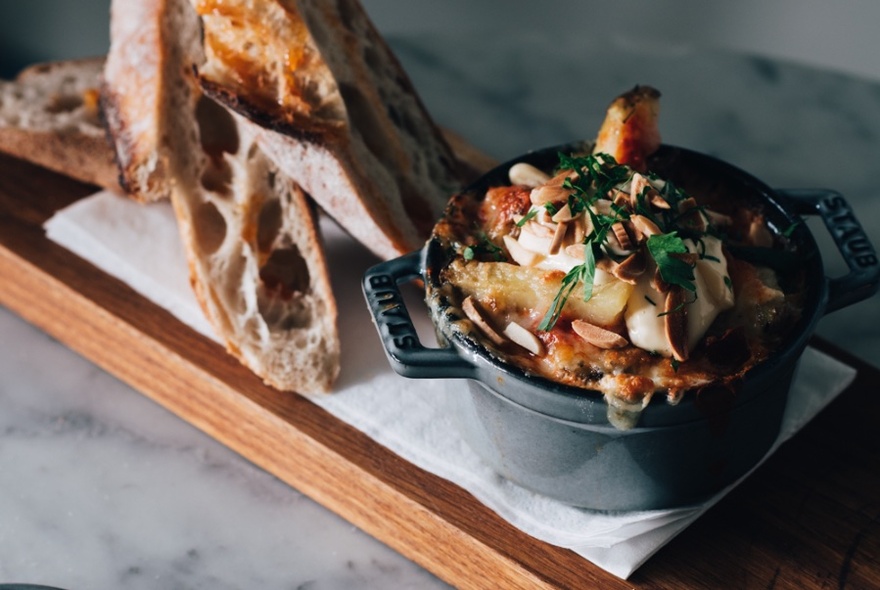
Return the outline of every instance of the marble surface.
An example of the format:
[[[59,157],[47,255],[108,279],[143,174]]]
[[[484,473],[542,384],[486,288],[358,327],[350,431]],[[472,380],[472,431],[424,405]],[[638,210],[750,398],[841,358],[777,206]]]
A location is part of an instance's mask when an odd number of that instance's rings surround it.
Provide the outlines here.
[[[194,429],[5,310],[0,312],[0,581],[25,581],[74,588],[433,588],[445,584]],[[500,160],[532,148],[594,134],[609,99],[635,83],[651,83],[663,91],[662,131],[666,141],[715,154],[749,170],[774,186],[831,187],[846,194],[875,243],[880,243],[880,199],[876,197],[875,162],[880,143],[880,85],[832,73],[755,57],[700,51],[682,44],[655,46],[623,40],[610,41],[569,32],[551,37],[530,33],[485,37],[449,32],[393,36],[389,39],[436,118]],[[827,338],[880,365],[880,297],[823,319],[821,331]],[[829,252],[829,273],[841,270]]]

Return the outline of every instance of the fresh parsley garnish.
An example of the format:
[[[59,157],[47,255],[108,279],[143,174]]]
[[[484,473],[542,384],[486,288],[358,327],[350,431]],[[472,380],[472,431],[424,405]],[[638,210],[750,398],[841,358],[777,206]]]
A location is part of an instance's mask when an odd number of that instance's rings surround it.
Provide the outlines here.
[[[679,286],[691,292],[696,292],[695,279],[692,265],[673,255],[678,254],[686,254],[688,251],[682,239],[674,231],[669,233],[650,236],[646,243],[649,252],[656,263],[662,279],[669,284]]]
[[[595,272],[595,256],[592,243],[588,243],[584,245],[585,262],[575,266],[562,279],[561,286],[544,317],[537,328],[542,331],[551,330],[556,323],[565,305],[578,283],[583,282],[583,300],[588,302],[592,295]]]
[[[463,259],[468,262],[481,255],[487,255],[491,257],[496,261],[506,261],[506,257],[502,248],[493,243],[489,237],[484,232],[479,235],[480,240],[477,244],[465,246],[462,250],[461,254]]]
[[[536,216],[539,210],[535,208],[533,208],[524,215],[516,224],[517,227],[522,227],[530,220]]]

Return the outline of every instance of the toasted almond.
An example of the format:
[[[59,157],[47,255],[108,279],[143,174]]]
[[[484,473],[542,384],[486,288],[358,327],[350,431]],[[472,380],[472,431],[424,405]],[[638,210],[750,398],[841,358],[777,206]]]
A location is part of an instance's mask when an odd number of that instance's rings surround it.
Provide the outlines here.
[[[630,216],[630,220],[635,228],[647,237],[663,234],[658,225],[645,216],[639,214]]]
[[[579,177],[579,173],[571,169],[562,170],[554,176],[548,180],[546,184],[553,186],[562,186],[566,180],[576,181]]]
[[[632,177],[630,183],[630,205],[634,210],[638,203],[638,198],[646,188],[650,186],[647,179],[642,175],[636,171]]]
[[[519,230],[523,233],[530,233],[539,238],[552,238],[555,233],[555,225],[553,226],[546,225],[538,222],[534,219],[532,219],[525,223]]]
[[[560,186],[555,186],[547,184],[531,189],[530,198],[533,205],[544,205],[547,203],[556,203],[566,201],[573,191]]]
[[[622,247],[623,246],[615,233],[613,231],[606,234],[605,241],[602,248],[609,254],[618,257],[627,256],[631,253],[631,249]]]
[[[504,330],[504,334],[512,341],[535,355],[539,356],[544,354],[544,346],[540,339],[531,332],[516,322],[510,322]]]
[[[576,218],[575,217],[576,223],[573,239],[573,243],[582,243],[587,235],[593,232],[594,228],[592,220],[588,215],[581,215]]]
[[[680,287],[675,287],[670,289],[665,298],[664,313],[663,318],[666,338],[670,346],[674,358],[678,361],[686,361],[689,356],[688,333],[688,317],[687,308],[688,300],[686,291]]]
[[[507,340],[497,332],[488,322],[474,300],[471,296],[467,296],[462,303],[462,309],[467,317],[472,321],[487,338],[497,345],[503,345]]]
[[[756,218],[750,223],[748,234],[748,239],[749,243],[755,246],[768,248],[773,246],[773,237],[761,218]]]
[[[567,246],[565,249],[566,254],[581,261],[585,260],[584,245],[579,243]]]
[[[631,284],[636,284],[637,280],[647,269],[647,262],[645,254],[642,250],[638,250],[619,263],[616,263],[610,272],[617,278],[622,281]]]
[[[628,219],[623,222],[627,232],[631,238],[634,245],[634,249],[642,245],[647,240],[647,236],[635,226],[631,219]]]
[[[606,349],[613,349],[626,347],[629,343],[624,337],[614,332],[590,323],[580,319],[572,320],[571,326],[574,332],[585,341],[599,348]]]
[[[557,224],[555,233],[548,249],[548,254],[553,255],[558,253],[564,241],[569,228],[569,222],[563,222],[558,224]]]
[[[551,218],[552,222],[559,223],[569,221],[573,219],[572,210],[567,202],[563,207],[558,210]]]
[[[617,188],[614,188],[609,191],[609,197],[614,204],[620,207],[625,207],[630,205],[630,195],[627,193]]]
[[[530,164],[523,162],[512,165],[508,173],[511,184],[526,186],[532,188],[542,185],[549,181],[551,177],[545,172]]]
[[[651,280],[651,285],[654,289],[663,294],[668,293],[672,286],[662,278],[659,267],[657,267]]]
[[[534,266],[542,257],[541,255],[525,248],[515,239],[508,235],[504,235],[502,239],[510,257],[519,265],[529,267]]]
[[[612,207],[612,201],[605,199],[598,199],[591,205],[591,209],[597,214],[602,215],[611,215],[615,213]]]
[[[652,187],[649,191],[646,197],[646,201],[653,207],[657,209],[666,210],[671,210],[671,205],[660,194],[657,190]]]
[[[633,246],[633,243],[622,222],[616,222],[611,227],[612,230],[620,245],[623,250],[632,250]]]

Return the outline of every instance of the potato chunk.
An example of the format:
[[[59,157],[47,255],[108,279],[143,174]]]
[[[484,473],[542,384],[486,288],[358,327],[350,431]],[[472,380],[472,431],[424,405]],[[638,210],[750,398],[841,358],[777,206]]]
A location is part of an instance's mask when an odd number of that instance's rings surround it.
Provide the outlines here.
[[[543,317],[560,288],[564,273],[502,262],[473,262],[466,263],[456,259],[447,270],[449,281],[459,287],[465,296],[470,295],[486,307],[502,313]],[[606,283],[594,286],[592,296],[588,301],[583,301],[583,285],[579,284],[573,291],[564,308],[562,315],[573,318],[579,318],[599,326],[611,326],[620,319],[633,286],[616,279]]]

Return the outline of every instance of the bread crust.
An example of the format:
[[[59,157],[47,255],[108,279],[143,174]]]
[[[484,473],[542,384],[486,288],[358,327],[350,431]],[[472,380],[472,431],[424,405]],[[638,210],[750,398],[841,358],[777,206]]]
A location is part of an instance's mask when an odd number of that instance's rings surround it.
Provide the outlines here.
[[[31,162],[87,183],[120,192],[116,165],[102,125],[97,97],[103,57],[39,63],[22,70],[13,81],[0,81],[0,151]]]
[[[188,0],[113,0],[112,19],[121,18],[122,23],[111,22],[111,48],[105,71],[103,94],[125,181],[147,200],[169,192],[188,262],[192,288],[208,319],[230,352],[272,387],[308,394],[329,391],[338,373],[340,348],[336,322],[337,313],[313,209],[298,185],[265,156],[255,140],[257,126],[202,94],[194,72],[201,55],[198,20]],[[145,93],[139,90],[144,83],[152,85]]]
[[[461,170],[451,150],[419,98],[409,78],[358,2],[347,0],[332,3],[307,0],[225,0],[219,10],[217,0],[193,0],[202,17],[205,43],[205,62],[198,68],[203,89],[221,102],[264,127],[260,141],[267,154],[311,195],[344,229],[382,258],[390,258],[421,247],[451,194],[462,185]],[[244,16],[260,15],[254,21],[271,33],[255,37],[247,26],[238,26]],[[266,90],[242,82],[269,78],[268,88],[279,93],[267,96]],[[294,68],[284,70],[289,52],[297,56]]]

